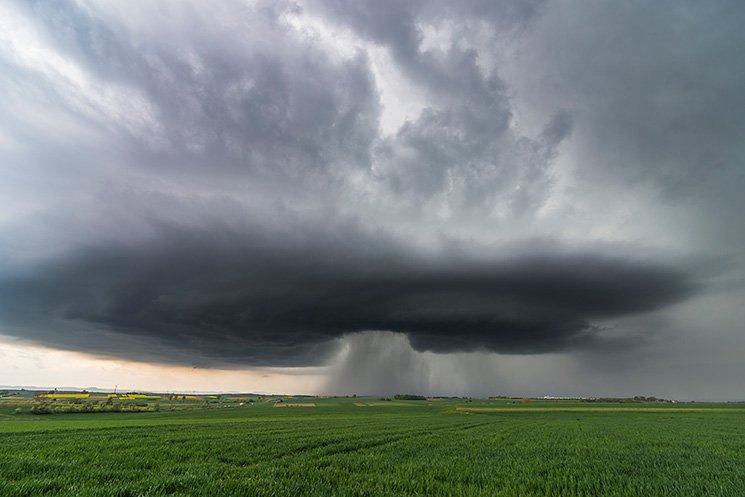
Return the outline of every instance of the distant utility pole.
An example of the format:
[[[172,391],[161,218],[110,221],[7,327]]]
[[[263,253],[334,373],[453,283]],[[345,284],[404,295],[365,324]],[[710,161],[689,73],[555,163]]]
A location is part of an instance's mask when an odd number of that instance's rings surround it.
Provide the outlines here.
[[[118,383],[117,385],[116,383],[115,388],[113,393],[115,394],[117,393]]]

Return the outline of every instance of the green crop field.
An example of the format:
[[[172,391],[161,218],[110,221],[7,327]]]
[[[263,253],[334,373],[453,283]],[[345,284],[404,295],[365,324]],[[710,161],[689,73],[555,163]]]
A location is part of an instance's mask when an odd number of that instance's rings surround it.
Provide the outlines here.
[[[309,403],[316,405],[275,407],[269,402],[215,404],[212,408],[197,402],[178,404],[161,403],[159,412],[114,412],[34,415],[18,400],[0,403],[0,492],[3,497],[51,495],[88,496],[134,496],[187,495],[212,496],[394,495],[421,496],[745,496],[745,406],[636,403],[608,403],[433,400],[425,401],[380,401],[376,399],[329,398],[325,399],[284,399],[284,404]]]

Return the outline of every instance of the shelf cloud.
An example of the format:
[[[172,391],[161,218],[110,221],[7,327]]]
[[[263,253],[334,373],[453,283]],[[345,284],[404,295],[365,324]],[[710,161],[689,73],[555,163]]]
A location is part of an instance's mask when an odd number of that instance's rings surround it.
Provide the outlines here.
[[[373,235],[351,222],[325,226],[319,219],[313,229],[284,222],[282,231],[245,226],[238,230],[204,228],[200,231],[159,225],[157,238],[131,246],[111,245],[85,247],[33,267],[2,285],[4,316],[18,319],[19,326],[47,317],[50,323],[33,336],[48,342],[74,341],[79,349],[87,346],[75,334],[74,323],[85,328],[95,326],[129,337],[144,335],[156,343],[185,351],[208,362],[271,365],[314,365],[325,360],[335,339],[354,332],[385,330],[407,334],[415,349],[442,352],[481,350],[510,353],[536,353],[590,347],[603,337],[595,320],[654,311],[691,296],[696,288],[692,275],[668,265],[603,253],[541,252],[475,256],[455,250],[440,250],[424,255],[394,239]],[[138,357],[140,346],[128,350],[117,347],[116,354]]]

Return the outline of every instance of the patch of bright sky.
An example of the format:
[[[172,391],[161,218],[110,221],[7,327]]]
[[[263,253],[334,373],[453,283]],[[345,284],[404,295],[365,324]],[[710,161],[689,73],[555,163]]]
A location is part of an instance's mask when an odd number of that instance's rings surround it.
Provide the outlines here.
[[[21,70],[36,73],[36,76],[51,83],[57,88],[56,95],[66,106],[104,127],[112,125],[123,129],[134,136],[154,144],[162,130],[154,114],[153,107],[141,93],[131,88],[98,81],[79,65],[54,49],[22,14],[6,6],[0,13],[0,57],[15,65]]]
[[[387,48],[367,42],[348,29],[340,28],[329,24],[322,19],[305,11],[298,11],[283,17],[287,24],[304,36],[308,36],[325,48],[326,52],[350,59],[363,52],[367,55],[371,71],[374,75],[382,108],[379,122],[381,133],[385,136],[394,135],[404,123],[417,117],[427,103],[418,89],[400,73]]]
[[[138,390],[161,392],[178,391],[276,393],[311,394],[317,393],[326,380],[321,368],[253,368],[249,370],[208,369],[145,363],[96,356],[75,352],[47,348],[0,335],[0,384],[8,386],[19,386],[49,388],[87,388],[94,387],[113,390],[118,384],[119,391]]]

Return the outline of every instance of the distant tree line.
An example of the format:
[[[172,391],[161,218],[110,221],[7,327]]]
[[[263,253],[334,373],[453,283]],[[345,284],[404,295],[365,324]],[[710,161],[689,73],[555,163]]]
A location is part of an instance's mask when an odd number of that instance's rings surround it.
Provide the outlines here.
[[[394,397],[395,400],[426,400],[426,397],[424,396],[412,394],[396,394]]]

